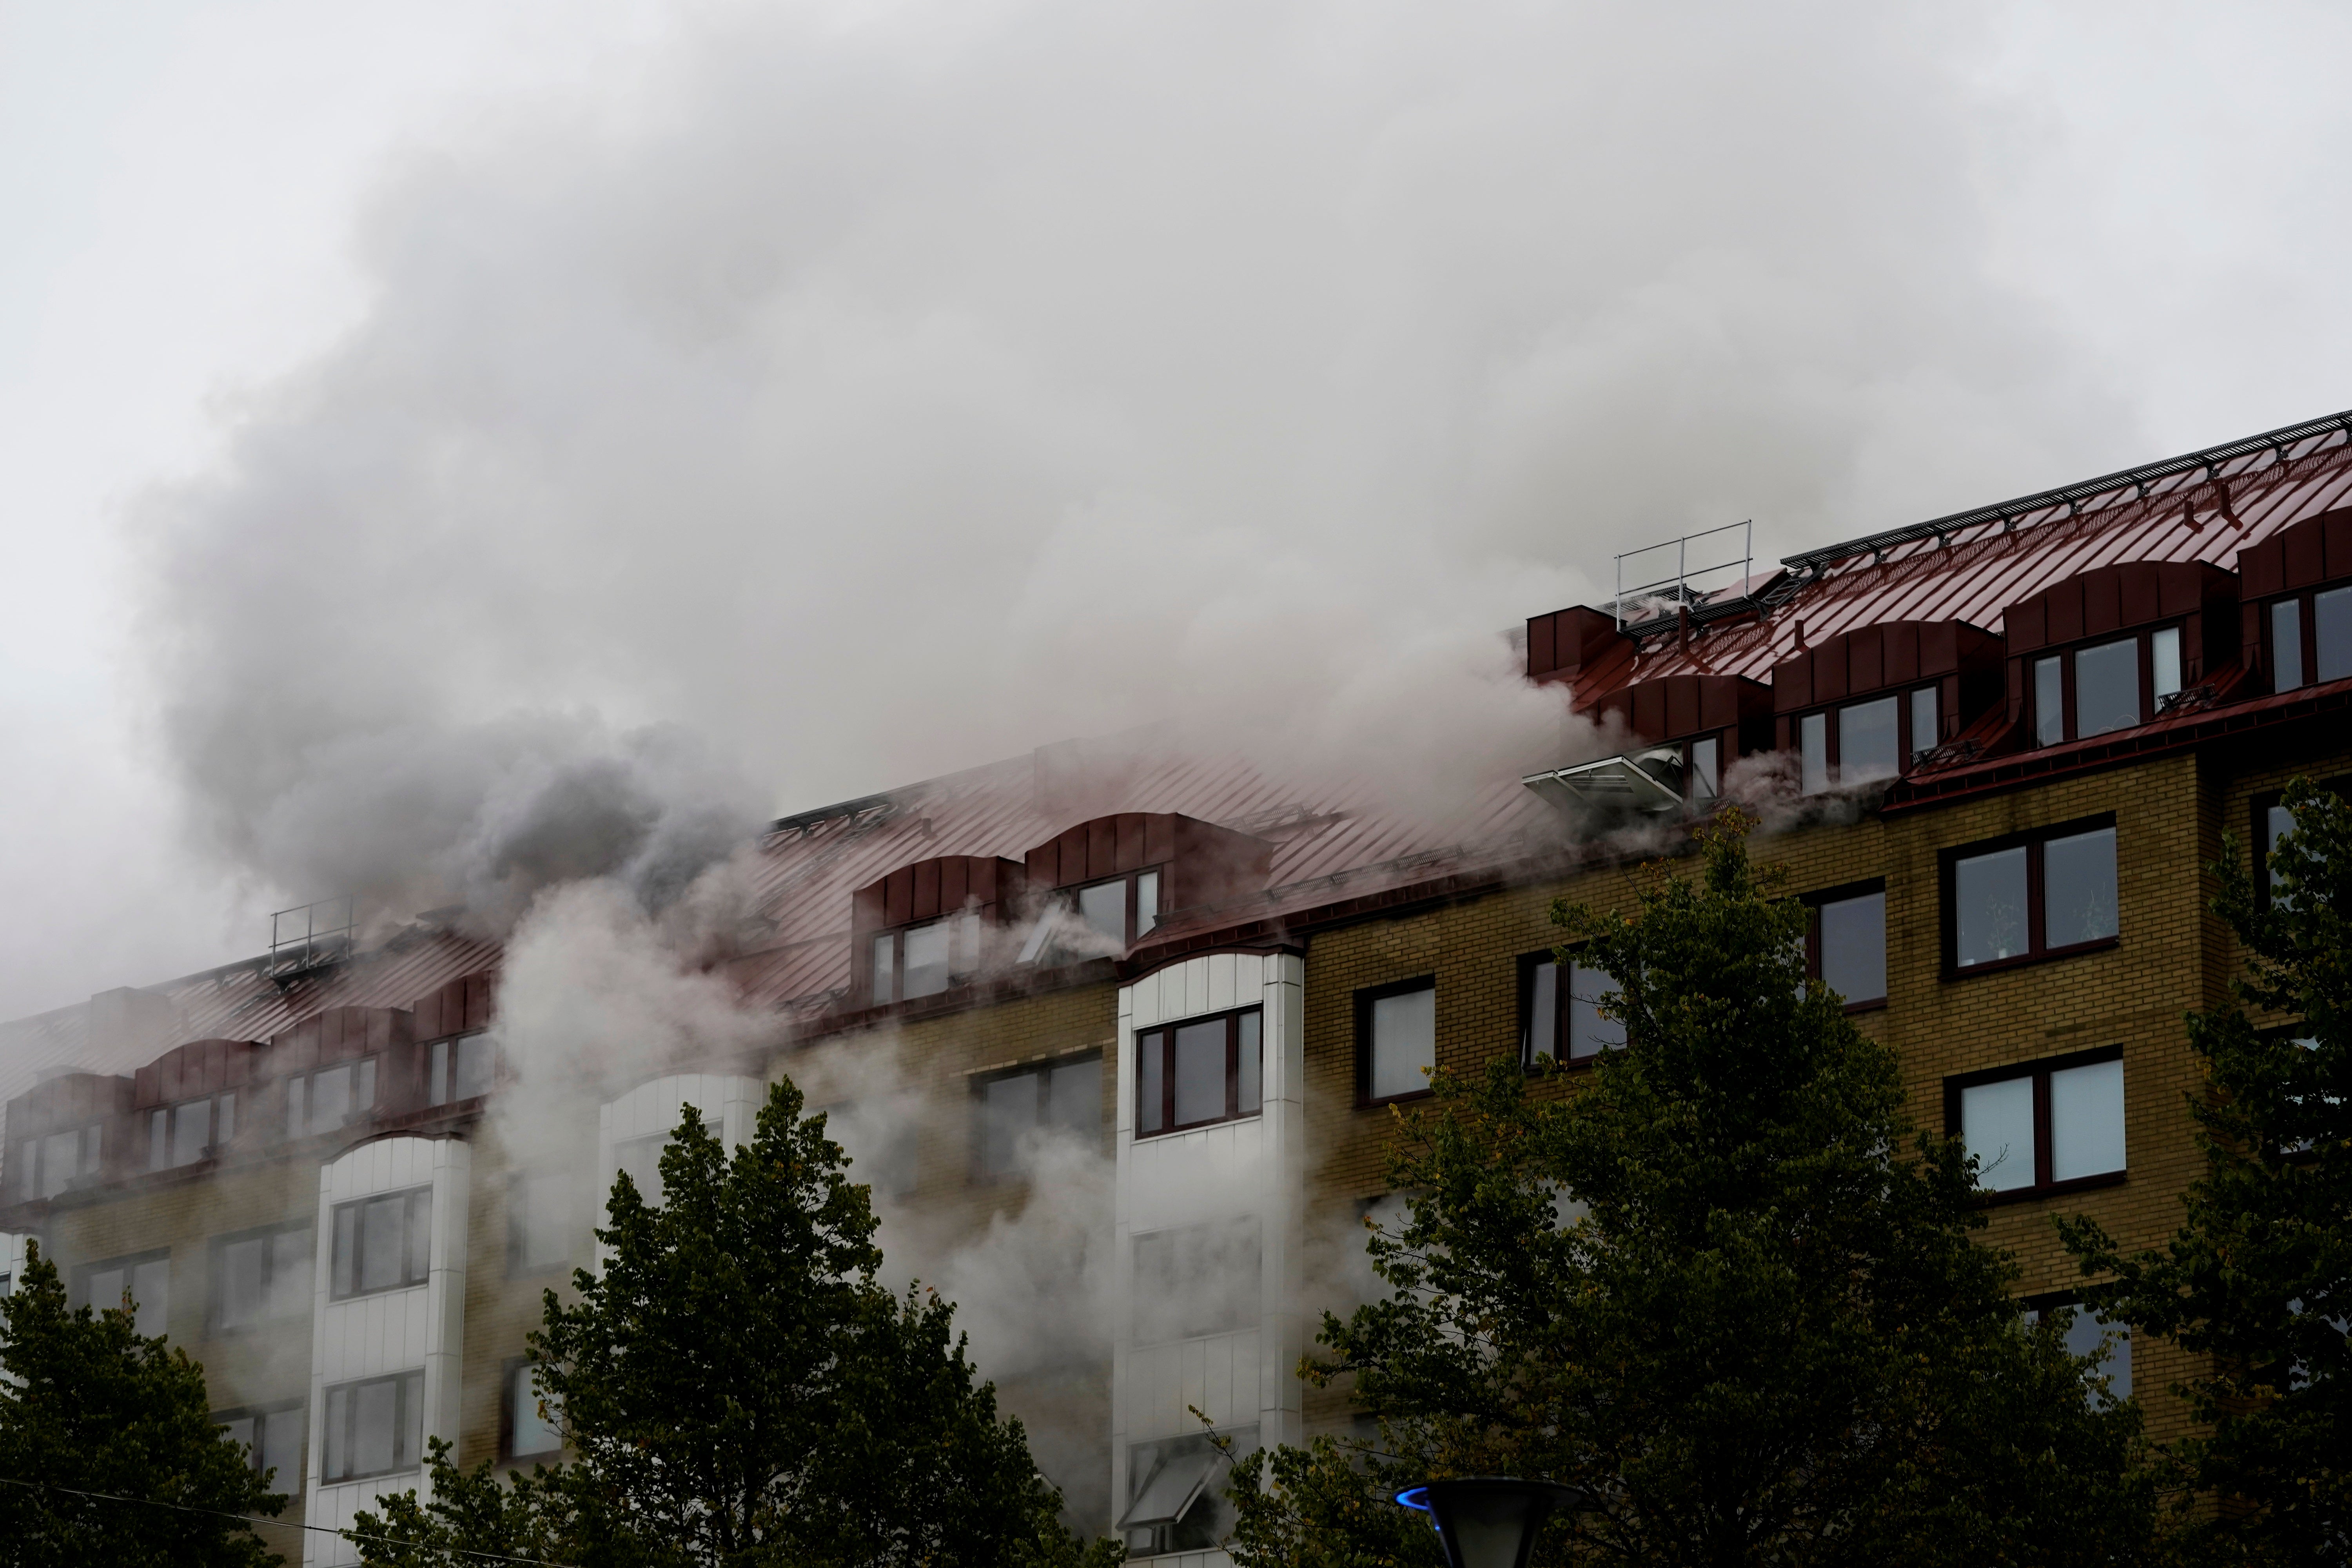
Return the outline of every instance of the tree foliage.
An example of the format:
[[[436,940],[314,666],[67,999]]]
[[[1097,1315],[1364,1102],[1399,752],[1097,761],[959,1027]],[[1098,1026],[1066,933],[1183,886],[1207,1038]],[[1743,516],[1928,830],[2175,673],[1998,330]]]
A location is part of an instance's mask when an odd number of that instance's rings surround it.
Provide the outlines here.
[[[437,1442],[431,1455],[429,1500],[388,1499],[383,1519],[358,1514],[353,1532],[369,1562],[411,1568],[462,1563],[461,1548],[600,1568],[754,1568],[759,1565],[1097,1564],[1117,1561],[1108,1542],[1086,1549],[1059,1521],[1060,1494],[1036,1472],[1019,1421],[998,1419],[992,1386],[977,1383],[947,1301],[916,1289],[900,1298],[875,1281],[881,1261],[866,1188],[847,1180],[845,1158],[790,1083],[774,1085],[751,1142],[730,1154],[688,1106],[661,1160],[663,1202],[650,1206],[625,1173],[611,1189],[602,1272],[577,1271],[572,1305],[549,1291],[530,1352],[575,1458],[503,1481],[488,1463],[461,1471]]]
[[[281,1562],[236,1515],[276,1516],[286,1502],[211,1418],[202,1367],[163,1340],[140,1337],[131,1310],[121,1307],[69,1309],[56,1266],[28,1242],[26,1266],[12,1294],[0,1298],[0,1561],[32,1568],[103,1563],[202,1568],[255,1568]]]
[[[2295,825],[2269,857],[2273,897],[2262,900],[2232,838],[2214,871],[2221,888],[2212,906],[2242,942],[2247,965],[2221,1008],[2189,1018],[2189,1037],[2209,1080],[2189,1101],[2207,1164],[2186,1195],[2184,1222],[2167,1247],[2126,1258],[2096,1225],[2076,1220],[2063,1228],[2088,1273],[2112,1272],[2114,1283],[2091,1294],[2104,1310],[2210,1360],[2213,1371],[2181,1386],[2204,1430],[2171,1447],[2181,1477],[2209,1500],[2196,1542],[2213,1560],[2290,1563],[2344,1563],[2352,1553],[2352,1358],[2346,1330],[2352,1314],[2352,805],[2297,779],[2284,795]]]
[[[2084,1386],[2093,1363],[2067,1355],[2057,1318],[2029,1323],[2011,1297],[2016,1266],[1970,1236],[1982,1224],[1969,1163],[1951,1141],[1914,1135],[1891,1054],[1855,1027],[1838,997],[1805,975],[1802,910],[1749,861],[1741,820],[1705,829],[1694,874],[1661,867],[1633,916],[1555,908],[1586,964],[1614,977],[1627,1046],[1538,1086],[1507,1059],[1468,1079],[1438,1072],[1433,1104],[1403,1119],[1391,1185],[1410,1196],[1410,1219],[1369,1244],[1389,1297],[1323,1323],[1310,1379],[1349,1386],[1381,1434],[1253,1456],[1235,1467],[1236,1556],[1245,1566],[1437,1564],[1431,1535],[1387,1500],[1395,1487],[1424,1477],[1483,1473],[1548,1477],[1585,1489],[1591,1510],[1549,1526],[1538,1561],[1674,1564],[2081,1563],[2129,1560],[2147,1540],[2149,1493],[2134,1468],[2139,1413]]]

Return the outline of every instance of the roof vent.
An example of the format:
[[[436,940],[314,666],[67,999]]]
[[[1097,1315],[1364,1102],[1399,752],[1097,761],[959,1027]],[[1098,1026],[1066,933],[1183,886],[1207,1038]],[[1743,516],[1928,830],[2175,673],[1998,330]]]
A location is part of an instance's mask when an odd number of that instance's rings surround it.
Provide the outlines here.
[[[1684,805],[1684,748],[1676,744],[1646,748],[1627,753],[1528,775],[1523,784],[1557,806],[1598,815],[1618,815],[1628,811],[1654,815],[1676,811]]]
[[[273,913],[268,973],[273,979],[284,979],[340,962],[351,952],[355,930],[355,898],[347,895]]]

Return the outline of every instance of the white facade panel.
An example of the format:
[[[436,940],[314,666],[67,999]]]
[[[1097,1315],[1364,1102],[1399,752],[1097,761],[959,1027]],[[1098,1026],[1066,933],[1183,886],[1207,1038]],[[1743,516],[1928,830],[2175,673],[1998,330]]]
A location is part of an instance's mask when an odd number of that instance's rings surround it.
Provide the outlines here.
[[[470,1148],[457,1140],[395,1137],[373,1140],[322,1167],[315,1237],[313,1345],[305,1464],[307,1522],[344,1529],[357,1510],[374,1507],[383,1495],[425,1489],[422,1468],[346,1482],[325,1482],[325,1389],[362,1378],[415,1371],[423,1373],[421,1442],[437,1436],[455,1442],[457,1435],[470,1182]],[[332,1300],[334,1209],[341,1203],[419,1187],[430,1188],[431,1199],[425,1283],[343,1300]],[[359,1560],[349,1542],[309,1531],[302,1549],[305,1564],[341,1564]]]

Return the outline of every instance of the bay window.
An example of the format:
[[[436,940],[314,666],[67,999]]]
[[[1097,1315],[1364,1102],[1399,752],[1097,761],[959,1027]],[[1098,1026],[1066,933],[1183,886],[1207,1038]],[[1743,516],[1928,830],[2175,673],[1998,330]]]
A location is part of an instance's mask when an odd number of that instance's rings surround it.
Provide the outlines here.
[[[415,1469],[421,1461],[424,1372],[416,1370],[341,1384],[325,1390],[322,1480],[331,1483]]]
[[[1961,1140],[1967,1153],[1976,1161],[1979,1191],[2008,1197],[2026,1197],[2120,1180],[2126,1170],[2124,1071],[2120,1047],[2107,1047],[2048,1061],[1955,1077],[1946,1083],[1947,1131]]]
[[[332,1210],[331,1295],[335,1300],[425,1284],[428,1275],[431,1205],[431,1189],[422,1187],[341,1204]]]
[[[1259,1115],[1262,1109],[1262,1009],[1256,1006],[1137,1032],[1137,1095],[1135,1132],[1139,1137]]]
[[[1948,851],[1943,854],[1947,970],[1955,973],[2095,948],[2115,942],[2118,933],[2116,827],[2104,817]]]

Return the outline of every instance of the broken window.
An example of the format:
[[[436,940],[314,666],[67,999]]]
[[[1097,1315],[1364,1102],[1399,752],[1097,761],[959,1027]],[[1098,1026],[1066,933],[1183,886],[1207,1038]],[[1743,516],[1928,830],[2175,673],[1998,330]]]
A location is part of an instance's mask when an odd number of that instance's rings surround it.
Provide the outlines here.
[[[1223,1479],[1231,1461],[1210,1434],[1195,1433],[1155,1442],[1134,1444],[1129,1449],[1129,1502],[1118,1521],[1130,1556],[1215,1549],[1233,1527],[1234,1512],[1223,1494]],[[1253,1426],[1218,1434],[1237,1458],[1257,1448],[1257,1428]]]
[[[1259,1224],[1255,1215],[1210,1224],[1172,1228],[1139,1235],[1134,1238],[1133,1327],[1136,1343],[1145,1344],[1205,1337],[1255,1326],[1261,1312],[1262,1251]]]

